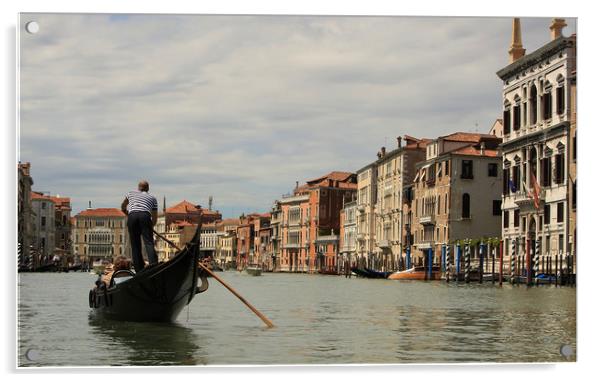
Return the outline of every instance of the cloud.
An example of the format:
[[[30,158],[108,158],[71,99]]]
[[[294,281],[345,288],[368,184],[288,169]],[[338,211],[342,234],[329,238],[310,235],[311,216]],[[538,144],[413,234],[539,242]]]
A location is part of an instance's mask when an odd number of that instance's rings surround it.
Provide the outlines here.
[[[216,206],[228,215],[269,209],[273,200],[292,189],[294,182],[310,179],[332,170],[354,171],[374,160],[376,151],[384,144],[392,148],[398,135],[434,137],[457,131],[475,130],[486,131],[500,114],[501,82],[494,73],[507,64],[511,22],[509,18],[476,18],[244,16],[26,14],[40,23],[40,31],[34,35],[22,33],[20,45],[20,160],[32,162],[35,189],[72,196],[75,212],[85,208],[89,199],[96,206],[118,205],[123,194],[142,177],[151,180],[151,191],[173,203],[185,198],[202,204],[213,194]],[[548,19],[523,19],[523,40],[528,53],[548,41]],[[565,32],[572,33],[577,24],[573,18]]]

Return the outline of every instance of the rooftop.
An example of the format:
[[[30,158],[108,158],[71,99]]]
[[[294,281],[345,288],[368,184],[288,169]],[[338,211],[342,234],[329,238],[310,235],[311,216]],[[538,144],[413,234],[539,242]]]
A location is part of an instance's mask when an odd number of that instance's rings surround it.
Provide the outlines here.
[[[89,209],[82,211],[75,216],[77,217],[125,217],[126,215],[120,210],[116,208],[96,208],[94,209]]]
[[[498,150],[486,149],[483,150],[483,153],[481,153],[481,150],[472,146],[467,146],[452,151],[451,153],[453,154],[466,155],[476,156],[491,157],[498,157],[500,156],[498,152]]]
[[[50,197],[41,193],[31,191],[31,199],[34,200],[44,200],[54,202],[54,200]]]
[[[478,143],[482,140],[494,140],[499,138],[494,135],[488,134],[473,133],[461,132],[456,132],[442,137],[440,138],[450,141]]]

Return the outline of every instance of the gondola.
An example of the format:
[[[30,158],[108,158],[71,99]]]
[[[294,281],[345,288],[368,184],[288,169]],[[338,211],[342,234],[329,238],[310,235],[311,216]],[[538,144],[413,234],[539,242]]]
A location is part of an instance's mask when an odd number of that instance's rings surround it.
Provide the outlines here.
[[[123,321],[156,322],[173,322],[184,307],[190,303],[196,294],[203,292],[208,288],[205,272],[198,269],[198,262],[200,258],[199,244],[200,230],[199,225],[192,240],[169,261],[148,267],[136,274],[129,270],[119,270],[113,274],[109,286],[103,283],[90,291],[89,296],[89,305],[93,310],[93,314],[104,318]],[[200,276],[202,281],[201,286],[197,286],[197,280]],[[126,280],[120,282],[121,277]]]
[[[353,267],[352,266],[351,271],[360,277],[369,278],[381,278],[385,279],[392,273],[390,272],[382,272],[374,270],[367,268],[361,268]]]

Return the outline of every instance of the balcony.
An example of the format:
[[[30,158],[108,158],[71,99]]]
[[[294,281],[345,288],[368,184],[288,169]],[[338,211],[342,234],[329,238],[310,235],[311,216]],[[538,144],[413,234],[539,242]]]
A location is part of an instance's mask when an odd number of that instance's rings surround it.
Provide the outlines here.
[[[434,225],[435,223],[435,216],[433,215],[424,215],[426,216],[421,216],[419,219],[419,223],[423,225]]]
[[[380,248],[390,248],[391,243],[390,242],[388,239],[382,239],[377,242],[377,246]]]
[[[423,241],[425,242],[420,242],[416,244],[416,248],[420,250],[424,250],[426,249],[433,248],[434,247],[433,242],[427,241]]]
[[[289,243],[282,246],[283,249],[299,249],[301,248],[301,244],[299,243]]]
[[[536,211],[534,199],[525,191],[520,191],[513,194],[514,196],[514,201],[521,211],[522,212]],[[539,209],[542,209],[542,207],[545,202],[545,194],[546,194],[545,190],[542,190],[539,195]]]

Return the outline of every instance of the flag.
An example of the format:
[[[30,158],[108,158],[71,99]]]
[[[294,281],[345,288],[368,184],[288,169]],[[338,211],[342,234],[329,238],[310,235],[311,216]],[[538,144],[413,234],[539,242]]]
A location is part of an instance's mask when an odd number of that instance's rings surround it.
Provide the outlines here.
[[[510,189],[514,194],[517,190],[517,188],[512,179],[509,179],[508,184]]]
[[[532,196],[534,200],[534,202],[536,209],[539,209],[539,196],[541,189],[539,185],[533,172],[531,174],[531,182],[533,186]]]

